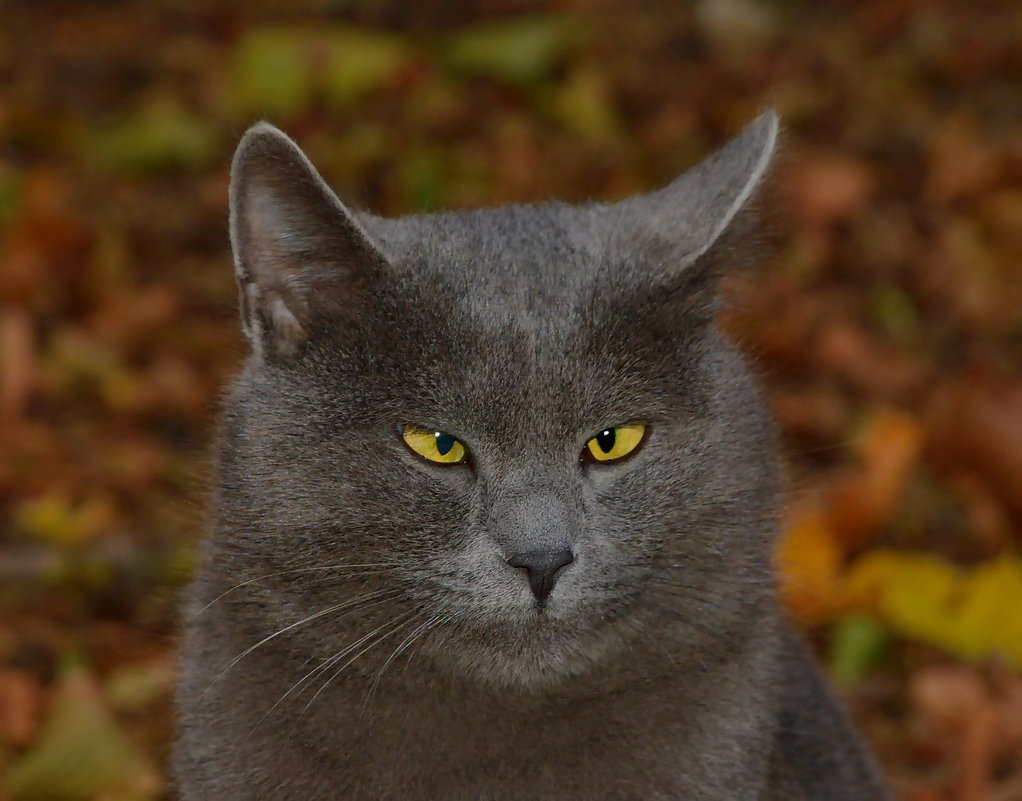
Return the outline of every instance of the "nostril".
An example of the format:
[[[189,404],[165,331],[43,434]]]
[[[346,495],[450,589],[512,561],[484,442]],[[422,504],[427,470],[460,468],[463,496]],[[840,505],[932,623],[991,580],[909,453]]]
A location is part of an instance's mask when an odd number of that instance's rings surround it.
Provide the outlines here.
[[[518,553],[509,558],[507,562],[511,567],[520,568],[526,570],[531,589],[538,601],[543,602],[549,595],[553,588],[556,579],[556,575],[561,569],[574,561],[574,557],[571,551],[566,549],[554,551],[533,551]]]

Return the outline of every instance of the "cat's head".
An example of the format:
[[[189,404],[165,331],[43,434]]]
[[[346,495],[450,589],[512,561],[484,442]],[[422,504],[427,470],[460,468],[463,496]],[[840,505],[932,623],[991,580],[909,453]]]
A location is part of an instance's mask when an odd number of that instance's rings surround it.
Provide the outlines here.
[[[536,688],[582,672],[639,645],[698,660],[728,645],[772,603],[769,557],[776,497],[771,427],[740,359],[713,328],[718,278],[742,259],[750,232],[748,206],[770,163],[777,134],[776,116],[767,112],[717,153],[660,191],[616,203],[571,206],[555,203],[386,219],[346,210],[291,139],[267,124],[247,132],[233,161],[230,226],[245,329],[252,349],[249,361],[226,406],[219,495],[221,544],[227,583],[270,571],[289,571],[268,599],[302,617],[357,596],[374,600],[374,611],[310,627],[306,648],[322,637],[326,652],[381,625],[388,653],[404,642],[433,662],[497,684]]]

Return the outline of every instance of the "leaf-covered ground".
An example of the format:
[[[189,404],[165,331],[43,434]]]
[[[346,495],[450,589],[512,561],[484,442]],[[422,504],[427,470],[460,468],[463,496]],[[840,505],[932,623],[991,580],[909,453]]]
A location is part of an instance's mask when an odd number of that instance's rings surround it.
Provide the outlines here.
[[[345,199],[384,214],[547,198],[614,199],[664,183],[772,103],[785,117],[785,147],[766,206],[773,253],[761,270],[729,287],[734,303],[721,322],[759,364],[788,449],[791,490],[780,557],[788,603],[849,698],[903,798],[915,801],[1022,800],[1022,6],[1011,0],[939,0],[626,2],[622,0],[493,0],[472,4],[401,0],[290,3],[190,2],[14,2],[0,14],[0,754],[2,801],[170,798],[163,769],[170,740],[176,592],[186,578],[201,527],[206,451],[218,391],[242,358],[225,232],[227,168],[234,143],[250,121],[268,117],[295,135]]]

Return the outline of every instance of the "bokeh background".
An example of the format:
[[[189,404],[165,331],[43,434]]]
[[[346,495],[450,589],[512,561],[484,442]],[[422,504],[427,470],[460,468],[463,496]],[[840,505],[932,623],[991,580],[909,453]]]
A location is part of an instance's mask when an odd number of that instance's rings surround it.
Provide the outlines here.
[[[787,447],[791,490],[779,558],[788,604],[850,702],[903,799],[914,801],[1022,800],[1022,29],[1022,5],[1012,0],[698,0],[684,3],[623,0],[489,0],[462,4],[423,0],[250,2],[8,0],[0,5],[0,800],[5,801],[145,801],[173,797],[163,770],[171,737],[177,592],[187,578],[201,524],[217,393],[243,359],[226,233],[228,163],[246,125],[267,117],[296,137],[345,200],[383,214],[547,199],[615,199],[665,183],[773,103],[785,119],[785,145],[765,207],[773,247],[761,270],[727,287],[734,302],[721,323],[758,362]]]

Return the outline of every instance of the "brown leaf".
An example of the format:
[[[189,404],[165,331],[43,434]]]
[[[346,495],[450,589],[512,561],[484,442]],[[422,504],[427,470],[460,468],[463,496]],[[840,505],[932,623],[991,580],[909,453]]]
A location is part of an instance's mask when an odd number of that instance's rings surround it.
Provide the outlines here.
[[[0,299],[15,303],[24,303],[49,282],[63,280],[81,274],[80,267],[91,244],[92,234],[81,221],[65,210],[67,187],[62,176],[54,170],[42,169],[32,173],[27,177],[22,208],[7,230],[0,251]]]
[[[37,351],[31,316],[23,309],[14,306],[0,309],[0,416],[9,420],[20,418],[24,413],[37,379]]]
[[[951,472],[974,471],[982,476],[1016,517],[1022,519],[1022,384],[1000,381],[984,376],[966,377],[944,386],[934,399],[929,412],[933,442],[932,451],[939,464]]]
[[[880,533],[893,517],[918,460],[923,442],[923,429],[915,419],[904,413],[887,409],[876,414],[857,439],[856,447],[861,461],[833,485],[828,516],[831,526],[848,545],[857,546]]]
[[[800,219],[810,226],[829,226],[854,216],[865,207],[873,194],[875,181],[872,170],[866,162],[842,153],[803,153],[794,158],[794,165],[788,178],[794,208]]]
[[[987,694],[982,681],[975,669],[964,666],[942,666],[919,671],[911,678],[909,692],[915,707],[940,728],[959,730],[986,701]]]
[[[772,399],[773,415],[786,435],[819,443],[833,443],[841,439],[849,424],[849,403],[832,387],[824,385],[792,391],[777,390]]]
[[[948,117],[938,129],[930,143],[928,158],[928,176],[926,192],[928,197],[940,203],[946,203],[962,197],[977,194],[989,188],[998,177],[999,167],[996,151],[982,138],[975,119],[961,115]]]
[[[819,368],[836,375],[853,388],[867,396],[889,400],[900,400],[910,398],[924,383],[927,377],[925,370],[917,360],[900,351],[877,342],[860,326],[849,320],[835,320],[822,332],[816,345],[815,361]]]
[[[957,801],[983,801],[987,796],[991,782],[991,773],[993,766],[997,715],[992,703],[988,701],[979,707],[969,719],[964,729],[960,749],[960,769],[955,797]]]
[[[37,682],[30,675],[15,669],[0,670],[0,741],[17,746],[24,746],[32,742],[38,728],[41,709],[41,691]]]

